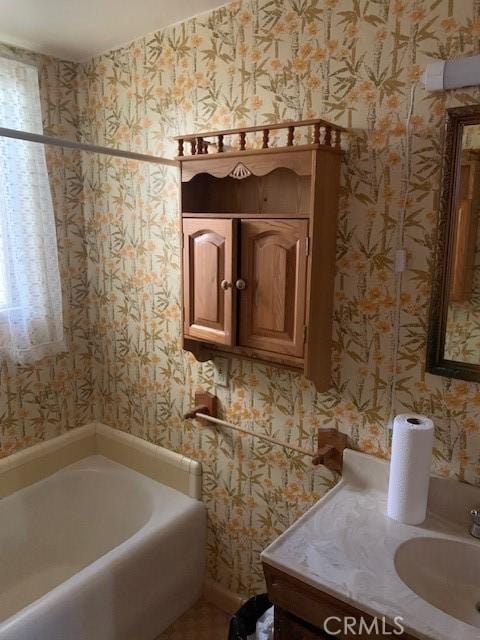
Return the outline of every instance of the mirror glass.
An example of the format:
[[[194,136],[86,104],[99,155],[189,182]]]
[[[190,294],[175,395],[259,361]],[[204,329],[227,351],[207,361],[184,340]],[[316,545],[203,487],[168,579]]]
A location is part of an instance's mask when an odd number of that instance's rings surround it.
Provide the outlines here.
[[[480,364],[480,226],[479,222],[480,212],[480,124],[466,124],[463,129],[456,172],[456,192],[453,204],[453,241],[450,268],[447,317],[444,352],[444,359],[473,364]]]

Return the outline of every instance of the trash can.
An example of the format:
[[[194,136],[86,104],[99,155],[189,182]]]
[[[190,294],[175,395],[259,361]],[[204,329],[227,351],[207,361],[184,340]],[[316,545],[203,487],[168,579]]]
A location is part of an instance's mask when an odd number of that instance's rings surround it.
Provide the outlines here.
[[[247,640],[248,636],[254,634],[256,630],[256,624],[259,619],[272,605],[266,594],[261,594],[253,597],[246,601],[231,619],[230,623],[228,640]]]

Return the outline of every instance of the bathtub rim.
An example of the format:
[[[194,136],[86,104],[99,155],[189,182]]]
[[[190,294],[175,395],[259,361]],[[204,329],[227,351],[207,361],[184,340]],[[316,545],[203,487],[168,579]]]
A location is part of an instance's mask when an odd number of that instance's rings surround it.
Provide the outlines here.
[[[108,426],[100,422],[94,422],[83,426],[74,428],[66,433],[0,459],[0,499],[50,476],[67,466],[92,455],[98,454],[119,463],[197,500],[201,500],[202,488],[202,464],[197,461],[133,435]]]

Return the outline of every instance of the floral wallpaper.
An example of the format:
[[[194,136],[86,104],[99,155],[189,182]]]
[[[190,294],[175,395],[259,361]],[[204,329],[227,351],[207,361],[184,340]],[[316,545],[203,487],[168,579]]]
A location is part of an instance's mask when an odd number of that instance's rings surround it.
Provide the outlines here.
[[[462,149],[475,150],[480,150],[480,125],[474,124],[475,125],[468,124],[464,129],[462,139]]]
[[[446,359],[475,364],[480,364],[480,224],[477,229],[477,238],[474,258],[473,277],[471,292],[467,300],[449,302],[444,353]],[[479,213],[477,210],[477,218]]]
[[[92,401],[97,419],[203,461],[204,497],[209,512],[208,575],[237,593],[250,594],[264,588],[258,553],[314,501],[338,481],[326,468],[312,469],[308,458],[252,438],[182,419],[198,387],[217,392],[225,418],[305,447],[312,447],[317,427],[336,427],[349,435],[355,448],[385,458],[389,453],[391,412],[416,411],[433,416],[436,426],[434,471],[473,483],[480,483],[480,386],[424,374],[427,317],[439,195],[444,108],[480,101],[479,89],[427,94],[416,82],[430,60],[478,53],[480,41],[480,0],[242,0],[155,33],[90,61],[67,83],[56,89],[62,95],[73,87],[79,100],[72,112],[83,139],[170,157],[176,153],[171,136],[198,130],[321,116],[351,129],[343,169],[337,252],[332,389],[320,395],[300,374],[231,358],[229,387],[214,387],[212,363],[200,364],[181,349],[179,224],[175,170],[93,155],[82,158],[84,232],[81,224],[71,239],[79,249],[69,268],[79,268],[75,278],[85,277],[85,252],[88,275],[88,294],[80,281],[73,287],[72,308],[81,300],[90,321],[76,324],[78,352],[91,355]],[[401,245],[398,220],[406,205],[404,240],[408,255],[408,269],[398,281],[393,272],[394,250]],[[395,389],[392,395],[395,309],[399,308],[400,327]],[[77,399],[86,400],[91,389],[87,374],[84,386],[76,381]],[[404,128],[411,95],[414,101],[410,132]],[[11,430],[21,442],[21,428]]]
[[[480,297],[477,290],[472,292],[472,297],[469,301],[463,302],[450,302],[448,312],[447,321],[446,338],[444,352],[445,359],[474,364],[480,364]]]
[[[400,210],[406,200],[405,243],[410,259],[400,285],[400,335],[394,412],[415,411],[431,415],[436,422],[435,471],[477,484],[480,478],[480,387],[431,376],[424,373],[426,329],[439,193],[444,108],[479,101],[478,89],[428,94],[416,83],[426,63],[440,57],[454,57],[478,52],[480,40],[480,3],[461,0],[414,1],[410,0],[243,0],[156,33],[91,61],[83,68],[81,126],[85,139],[172,157],[175,152],[172,135],[206,129],[321,116],[352,129],[344,164],[338,240],[333,383],[330,393],[320,394],[300,375],[231,358],[229,387],[214,389],[212,364],[200,365],[180,349],[179,255],[176,174],[170,169],[101,161],[90,167],[87,218],[89,275],[94,296],[92,317],[95,339],[95,382],[99,414],[105,422],[200,459],[205,471],[205,498],[209,511],[209,575],[236,592],[251,593],[263,588],[258,553],[303,510],[337,481],[325,468],[312,471],[307,458],[249,438],[182,419],[197,387],[216,391],[226,418],[306,447],[312,446],[316,427],[335,427],[349,434],[354,447],[385,458],[389,451],[396,282],[393,272],[394,249],[399,246],[398,225]],[[411,154],[407,165],[405,124],[411,92],[414,100],[410,134]]]
[[[63,294],[65,334],[69,348],[69,352],[26,366],[8,362],[0,362],[0,457],[4,456],[92,420],[92,383],[87,299],[88,291],[85,238],[82,203],[82,181],[81,159],[78,152],[52,147],[46,149],[56,221]],[[12,56],[38,66],[45,131],[49,134],[74,138],[78,136],[78,105],[76,91],[77,65],[0,44],[0,55]]]

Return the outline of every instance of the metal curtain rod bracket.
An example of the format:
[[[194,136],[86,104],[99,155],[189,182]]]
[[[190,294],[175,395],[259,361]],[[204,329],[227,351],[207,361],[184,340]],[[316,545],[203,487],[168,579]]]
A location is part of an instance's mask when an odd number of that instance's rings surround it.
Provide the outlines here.
[[[195,407],[185,414],[185,419],[202,419],[214,424],[257,438],[312,458],[312,464],[316,466],[321,464],[332,470],[342,473],[343,451],[347,446],[348,442],[347,436],[333,429],[318,429],[318,450],[313,452],[266,435],[257,433],[245,428],[216,417],[217,403],[217,397],[207,392],[200,392],[195,394]]]
[[[57,146],[117,157],[177,167],[178,163],[173,160],[161,157],[118,149],[92,144],[78,142],[64,138],[33,133],[0,127],[0,137],[4,137],[53,146]]]

